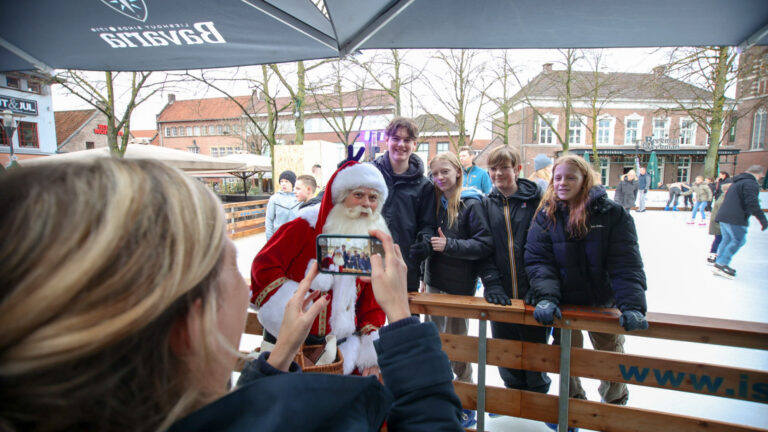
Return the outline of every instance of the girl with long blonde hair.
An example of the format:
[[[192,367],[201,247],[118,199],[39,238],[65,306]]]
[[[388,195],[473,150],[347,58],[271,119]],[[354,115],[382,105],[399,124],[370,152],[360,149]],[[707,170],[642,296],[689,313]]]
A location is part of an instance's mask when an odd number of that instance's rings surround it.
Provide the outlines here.
[[[618,307],[621,311],[619,322],[627,331],[647,329],[645,292],[646,281],[634,223],[628,212],[615,202],[609,199],[603,186],[595,184],[593,170],[582,157],[567,155],[555,160],[553,179],[543,198],[528,234],[525,256],[525,263],[532,293],[529,303],[535,305],[534,318],[543,325],[551,325],[555,318],[561,318],[559,304],[572,304],[599,307]],[[628,392],[625,384],[603,381],[599,390],[604,401],[620,405],[627,404]],[[623,352],[623,336],[589,332],[594,349]],[[586,396],[578,378],[572,376],[569,396],[584,399]],[[583,343],[581,332],[573,332],[573,346],[581,347]],[[555,329],[555,341],[559,344],[559,330]]]

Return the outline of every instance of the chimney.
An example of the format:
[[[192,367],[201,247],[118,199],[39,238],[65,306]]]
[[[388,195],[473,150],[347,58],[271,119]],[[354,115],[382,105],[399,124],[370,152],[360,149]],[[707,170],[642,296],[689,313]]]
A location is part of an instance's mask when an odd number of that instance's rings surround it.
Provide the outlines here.
[[[175,99],[175,94],[171,93],[170,93],[167,95],[168,99],[168,104],[171,104],[175,102],[176,98]]]
[[[551,73],[553,64],[551,63],[544,63],[543,66],[543,73]]]
[[[656,77],[661,77],[665,75],[665,72],[667,67],[665,65],[662,65],[655,67],[652,69],[653,73]]]

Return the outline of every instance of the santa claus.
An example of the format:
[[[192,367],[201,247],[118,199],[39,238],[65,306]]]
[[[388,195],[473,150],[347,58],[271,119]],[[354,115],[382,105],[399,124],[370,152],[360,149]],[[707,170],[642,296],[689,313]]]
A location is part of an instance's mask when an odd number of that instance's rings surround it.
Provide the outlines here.
[[[265,341],[272,342],[278,338],[286,304],[315,260],[316,250],[315,241],[318,234],[367,235],[369,230],[376,229],[390,233],[380,211],[388,192],[383,176],[374,166],[350,161],[341,166],[330,179],[320,204],[302,209],[297,218],[281,226],[254,259],[251,272],[252,301],[259,310],[258,318],[265,329]],[[325,310],[320,312],[311,329],[308,343],[323,343],[326,335],[335,335],[344,359],[344,373],[349,374],[356,370],[363,375],[377,372],[377,356],[372,342],[378,338],[378,330],[385,322],[385,315],[375,300],[370,282],[365,282],[352,275],[334,275],[319,273],[312,282],[311,289],[327,293],[331,300]]]

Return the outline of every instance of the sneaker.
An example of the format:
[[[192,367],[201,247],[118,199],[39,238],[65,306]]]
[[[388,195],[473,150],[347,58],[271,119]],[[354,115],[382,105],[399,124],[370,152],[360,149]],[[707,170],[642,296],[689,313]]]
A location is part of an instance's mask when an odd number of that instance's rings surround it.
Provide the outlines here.
[[[665,206],[664,211],[670,211],[670,207],[669,206]]]
[[[558,429],[558,424],[553,423],[549,423],[545,422],[545,425],[549,428],[554,431],[557,431]],[[568,427],[568,432],[578,432],[579,430],[579,428],[573,427]]]
[[[724,277],[730,279],[734,279],[736,275],[736,271],[728,266],[726,265],[722,265],[715,263],[714,265],[713,274],[719,276]]]
[[[476,424],[476,411],[472,410],[462,409],[462,417],[461,419],[462,427],[466,429],[471,427]]]
[[[673,207],[673,211],[679,211],[677,207]]]
[[[707,258],[707,264],[713,266],[715,265],[717,254],[711,252]]]
[[[688,220],[686,223],[690,225],[696,224],[695,223],[695,221],[693,220]]]

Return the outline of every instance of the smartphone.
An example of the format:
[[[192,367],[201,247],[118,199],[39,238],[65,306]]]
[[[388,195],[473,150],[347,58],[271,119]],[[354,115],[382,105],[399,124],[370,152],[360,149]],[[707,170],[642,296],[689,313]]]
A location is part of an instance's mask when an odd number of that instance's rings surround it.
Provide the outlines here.
[[[374,237],[361,235],[342,235],[322,234],[317,236],[316,241],[317,259],[319,271],[323,273],[360,276],[371,276],[371,270],[370,257],[375,254],[380,254],[383,258],[384,252],[381,241]]]

